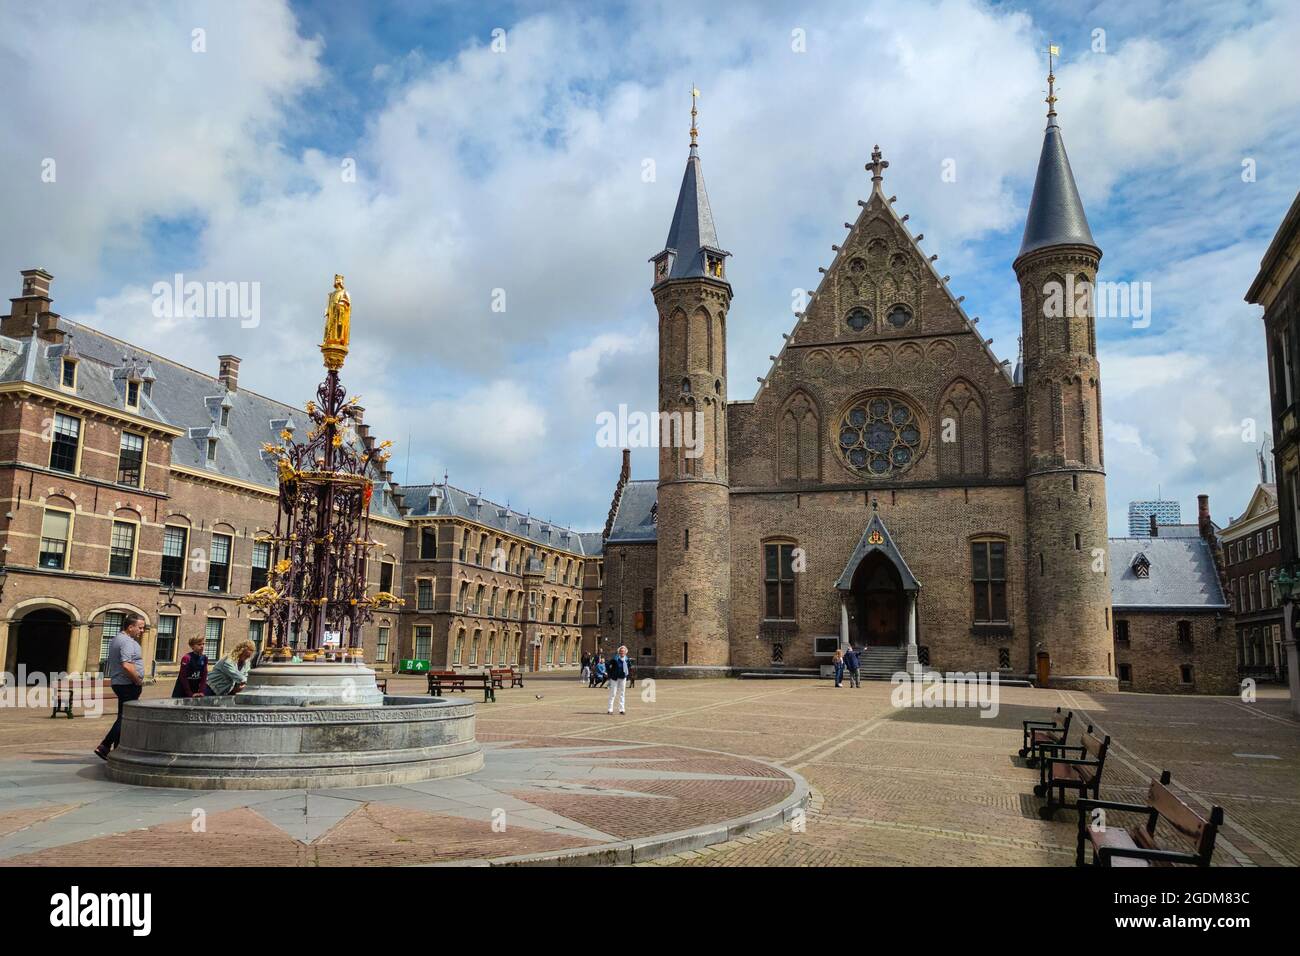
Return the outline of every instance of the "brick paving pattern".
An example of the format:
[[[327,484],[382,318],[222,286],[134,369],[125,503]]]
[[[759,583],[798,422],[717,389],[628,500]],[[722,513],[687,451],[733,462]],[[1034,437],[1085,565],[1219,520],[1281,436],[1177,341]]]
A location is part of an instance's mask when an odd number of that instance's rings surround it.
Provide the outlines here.
[[[888,684],[866,682],[860,690],[807,680],[704,680],[644,682],[630,692],[627,716],[604,714],[605,693],[561,679],[529,679],[527,687],[499,692],[497,704],[479,704],[479,735],[488,750],[488,768],[463,782],[468,810],[425,805],[394,788],[310,793],[337,803],[314,829],[301,830],[302,810],[275,804],[223,807],[208,814],[206,842],[191,832],[189,819],[159,820],[157,810],[143,810],[138,828],[5,855],[4,846],[29,834],[71,832],[106,785],[89,750],[107,728],[114,706],[99,720],[50,720],[47,711],[0,710],[0,865],[66,862],[176,862],[341,865],[447,862],[566,849],[681,829],[779,803],[791,787],[774,765],[801,774],[813,789],[806,810],[785,824],[735,840],[650,861],[645,866],[1072,865],[1075,821],[1067,814],[1042,822],[1031,789],[1038,775],[1015,756],[1023,718],[1047,716],[1057,705],[1076,710],[1076,735],[1090,722],[1114,738],[1102,789],[1104,798],[1140,801],[1150,776],[1169,769],[1177,792],[1194,806],[1222,805],[1228,818],[1215,853],[1216,865],[1300,865],[1300,724],[1289,717],[1287,699],[1268,687],[1250,705],[1231,698],[1069,692],[1001,687],[998,714],[984,719],[976,708],[894,708]],[[45,783],[78,782],[22,807],[7,770],[21,765]],[[500,761],[531,761],[544,753],[548,769],[533,780],[489,779]],[[490,814],[498,802],[541,823],[494,833]],[[418,693],[418,679],[394,678],[389,693]]]

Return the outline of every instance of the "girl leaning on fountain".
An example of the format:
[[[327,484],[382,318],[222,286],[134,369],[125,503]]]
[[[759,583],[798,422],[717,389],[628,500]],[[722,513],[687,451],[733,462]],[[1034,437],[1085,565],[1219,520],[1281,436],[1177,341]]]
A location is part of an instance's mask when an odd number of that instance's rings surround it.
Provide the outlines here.
[[[252,657],[256,649],[252,640],[245,640],[234,646],[228,654],[212,667],[208,675],[206,693],[210,696],[234,695],[244,688],[247,681]]]

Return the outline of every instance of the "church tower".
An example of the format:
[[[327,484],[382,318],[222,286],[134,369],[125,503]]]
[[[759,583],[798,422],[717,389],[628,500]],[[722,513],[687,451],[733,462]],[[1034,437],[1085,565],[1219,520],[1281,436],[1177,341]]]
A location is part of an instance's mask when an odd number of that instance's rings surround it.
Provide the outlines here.
[[[695,98],[699,93],[693,89],[690,151],[665,248],[653,258],[653,294],[659,321],[659,476],[657,506],[657,577],[654,604],[655,672],[662,676],[712,676],[730,665],[730,529],[726,413],[726,317],[733,293],[724,273],[728,253],[720,247],[703,180],[697,142]]]
[[[1047,126],[1021,248],[1013,266],[1021,288],[1025,409],[1025,449],[1028,552],[1027,574],[1031,671],[1048,671],[1051,687],[1117,691],[1110,616],[1110,589],[1106,550],[1108,546],[1099,367],[1097,362],[1093,286],[1102,253],[1092,237],[1067,157],[1055,109],[1054,80],[1050,64],[1050,52]]]

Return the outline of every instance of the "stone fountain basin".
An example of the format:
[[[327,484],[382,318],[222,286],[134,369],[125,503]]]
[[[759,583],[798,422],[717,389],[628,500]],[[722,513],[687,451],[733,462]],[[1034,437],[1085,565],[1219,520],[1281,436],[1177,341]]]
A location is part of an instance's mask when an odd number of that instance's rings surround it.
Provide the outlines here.
[[[472,773],[483,766],[483,754],[475,738],[475,711],[473,702],[426,697],[382,696],[378,702],[352,703],[259,704],[243,693],[230,697],[136,701],[124,705],[121,744],[110,756],[106,770],[113,780],[137,785],[197,789],[274,789],[331,788],[399,784]]]

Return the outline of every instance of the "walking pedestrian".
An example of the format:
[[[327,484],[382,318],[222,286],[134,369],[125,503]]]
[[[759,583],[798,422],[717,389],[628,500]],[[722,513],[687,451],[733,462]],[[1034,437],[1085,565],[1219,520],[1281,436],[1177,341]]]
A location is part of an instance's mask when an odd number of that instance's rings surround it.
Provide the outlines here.
[[[581,658],[580,683],[588,682],[590,678],[590,670],[591,658],[589,654],[584,652]]]
[[[849,675],[851,687],[860,688],[860,662],[858,654],[852,646],[849,646],[844,655],[844,663]]]
[[[834,654],[833,658],[834,676],[834,685],[837,689],[842,686],[842,682],[845,669],[844,654],[841,649],[837,649]]]
[[[616,696],[618,697],[619,715],[624,714],[627,683],[630,672],[630,665],[627,654],[629,649],[624,645],[620,645],[615,655],[608,664],[608,673],[610,684],[610,689],[607,713],[612,715]]]
[[[120,632],[110,640],[107,661],[107,673],[111,688],[118,700],[118,710],[116,718],[108,733],[93,753],[107,761],[110,750],[119,746],[124,705],[141,697],[144,676],[142,650],[139,640],[145,629],[144,617],[139,613],[131,612],[126,615]]]
[[[195,635],[188,642],[191,651],[183,656],[172,694],[172,698],[191,698],[204,696],[206,692],[208,669],[208,659],[203,652],[204,637]]]

